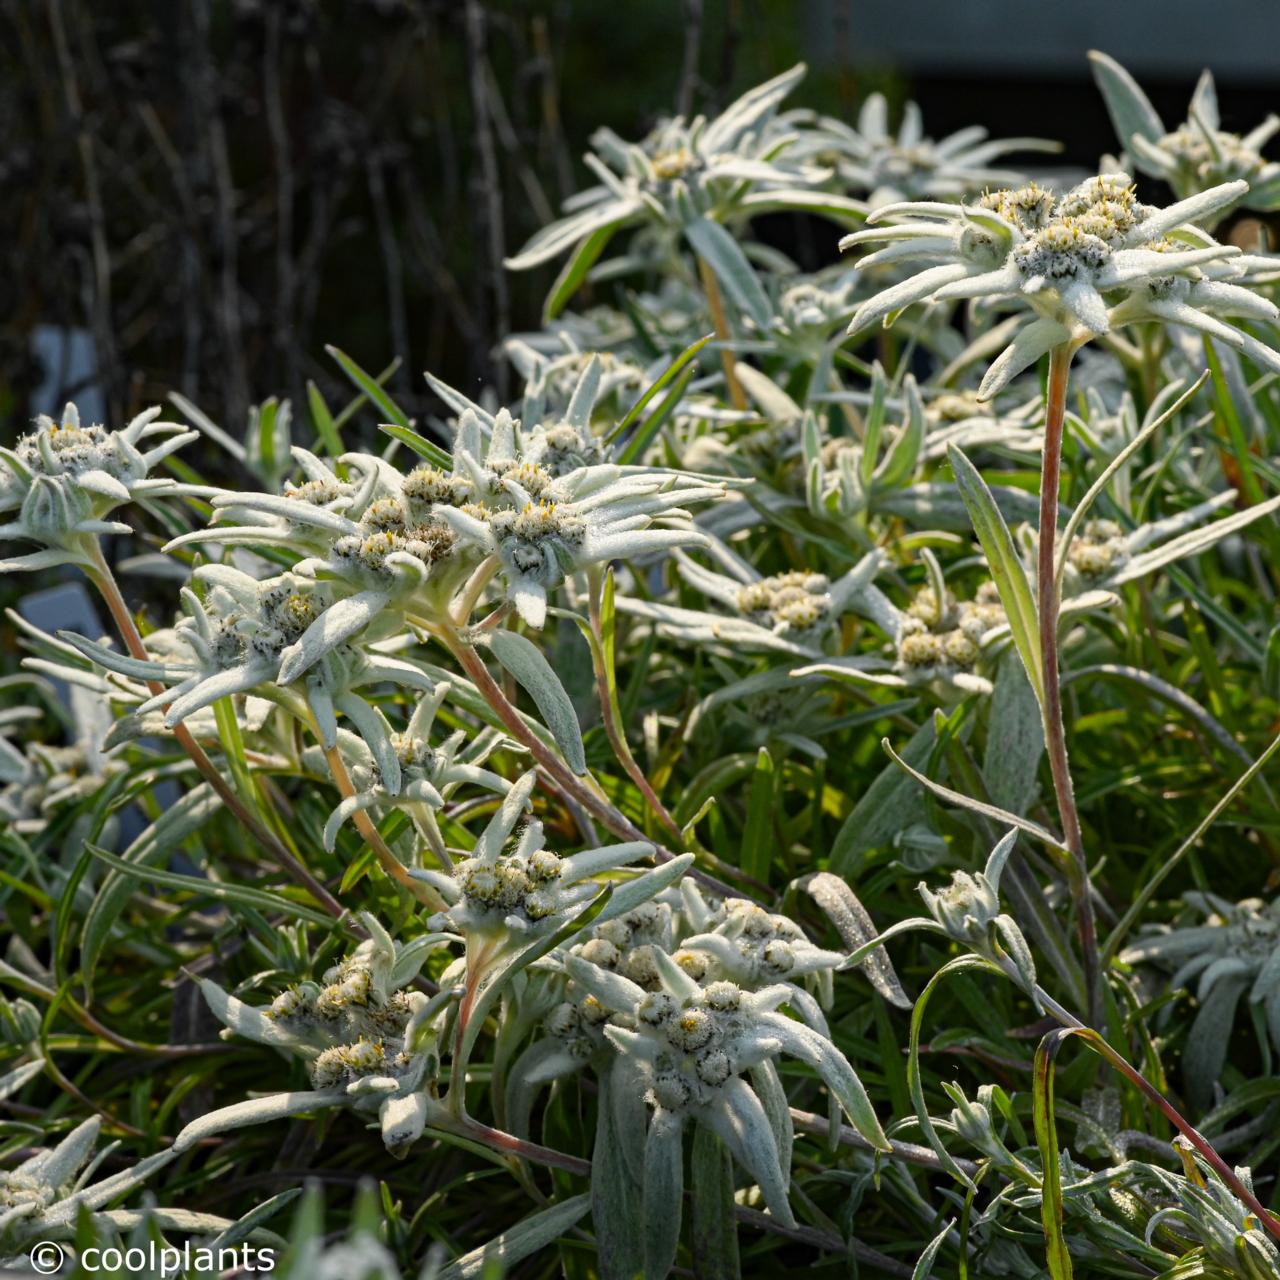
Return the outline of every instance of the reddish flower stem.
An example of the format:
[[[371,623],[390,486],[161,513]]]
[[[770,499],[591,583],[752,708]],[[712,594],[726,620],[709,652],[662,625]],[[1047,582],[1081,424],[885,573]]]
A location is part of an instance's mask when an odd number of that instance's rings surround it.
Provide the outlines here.
[[[1066,397],[1073,346],[1069,341],[1052,349],[1046,398],[1046,417],[1040,495],[1037,585],[1044,696],[1043,714],[1047,752],[1065,840],[1072,857],[1071,883],[1088,993],[1090,1021],[1102,1022],[1102,985],[1090,880],[1067,755],[1062,708],[1059,665],[1059,600],[1055,572],[1055,552]]]

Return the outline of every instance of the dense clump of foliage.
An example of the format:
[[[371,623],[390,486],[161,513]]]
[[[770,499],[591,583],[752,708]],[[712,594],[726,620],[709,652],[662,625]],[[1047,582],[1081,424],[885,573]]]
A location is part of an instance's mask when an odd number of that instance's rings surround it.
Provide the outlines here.
[[[1009,166],[1051,145],[967,131],[933,142],[910,105],[896,130],[874,95],[853,125],[788,105],[803,67],[756,87],[714,118],[666,119],[637,144],[601,129],[586,162],[597,180],[507,263],[515,271],[558,265],[540,333],[503,336],[523,398],[460,392],[428,374],[441,419],[412,422],[378,379],[332,349],[357,398],[336,412],[314,388],[306,412],[269,399],[240,432],[177,397],[180,424],[151,409],[121,425],[42,417],[0,456],[5,573],[69,573],[93,589],[112,626],[45,631],[12,612],[23,664],[3,684],[0,1256],[43,1269],[132,1249],[158,1274],[207,1274],[240,1248],[292,1276],[731,1276],[802,1265],[840,1276],[1279,1276],[1280,924],[1274,796],[1280,409],[1275,257],[1239,241],[1240,215],[1280,201],[1267,124],[1244,137],[1224,132],[1207,74],[1181,127],[1169,133],[1124,68],[1098,53],[1093,68],[1127,154],[1083,179],[1050,185]],[[853,258],[813,276],[753,238],[753,219],[783,210],[821,221]],[[133,610],[126,593],[143,578],[164,612]],[[611,303],[572,310],[584,286]]]

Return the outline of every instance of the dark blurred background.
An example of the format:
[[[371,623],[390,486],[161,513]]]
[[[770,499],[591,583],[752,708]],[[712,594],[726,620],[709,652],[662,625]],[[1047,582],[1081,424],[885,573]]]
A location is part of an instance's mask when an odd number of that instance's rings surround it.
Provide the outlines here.
[[[307,379],[345,399],[323,343],[335,342],[372,370],[403,359],[390,387],[411,414],[428,408],[424,367],[465,389],[509,378],[494,346],[503,333],[537,326],[541,299],[555,267],[513,277],[500,264],[587,179],[579,158],[597,124],[636,138],[663,112],[711,109],[803,57],[813,70],[792,101],[849,118],[872,88],[919,100],[932,136],[977,122],[999,135],[1036,134],[1065,142],[1064,164],[1088,167],[1116,143],[1083,57],[1089,46],[1104,47],[1136,73],[1170,127],[1180,122],[1200,67],[1215,68],[1226,127],[1247,131],[1280,104],[1280,0],[1078,0],[1052,7],[1015,0],[630,0],[550,0],[0,0],[0,436],[9,440],[29,417],[76,395],[88,415],[113,421],[178,389],[238,435],[251,404],[277,394],[304,403]],[[835,256],[835,235],[786,222],[762,229],[767,238],[802,249],[806,267]]]

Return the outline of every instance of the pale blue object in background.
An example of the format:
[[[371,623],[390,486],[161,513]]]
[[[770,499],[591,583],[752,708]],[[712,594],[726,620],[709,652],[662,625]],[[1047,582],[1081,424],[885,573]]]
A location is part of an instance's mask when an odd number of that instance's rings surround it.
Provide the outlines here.
[[[42,381],[33,392],[29,407],[30,416],[43,413],[57,419],[66,400],[73,399],[77,405],[83,423],[104,423],[106,415],[104,399],[96,382],[97,358],[92,335],[89,330],[40,324],[32,330],[32,350],[43,372]]]
[[[1033,3],[1026,0],[815,0],[803,7],[810,36],[807,52],[818,65],[849,57],[856,65],[896,67],[908,72],[964,73],[1041,72],[1077,77],[1085,73],[1085,53],[1092,48],[1104,49],[1134,74],[1194,79],[1206,65],[1221,79],[1276,81],[1280,40],[1280,2],[1274,0],[1074,0],[1058,5]],[[843,44],[830,38],[835,18],[849,32]]]

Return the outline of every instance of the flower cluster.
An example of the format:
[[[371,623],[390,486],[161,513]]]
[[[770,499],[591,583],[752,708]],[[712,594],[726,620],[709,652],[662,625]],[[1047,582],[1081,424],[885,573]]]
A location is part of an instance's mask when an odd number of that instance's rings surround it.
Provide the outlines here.
[[[0,528],[0,540],[34,541],[44,548],[0,563],[6,572],[39,570],[70,563],[92,566],[95,540],[101,534],[130,531],[129,526],[106,518],[122,503],[211,492],[205,488],[181,485],[169,478],[149,478],[155,465],[198,436],[175,424],[159,421],[160,408],[146,410],[117,432],[96,424],[82,425],[76,405],[68,403],[59,422],[41,414],[31,432],[19,438],[13,448],[0,448],[0,514],[10,517]]]
[[[1152,318],[1197,329],[1227,343],[1269,369],[1280,369],[1280,359],[1263,343],[1218,316],[1274,320],[1280,312],[1254,292],[1231,281],[1244,275],[1249,262],[1239,260],[1239,249],[1219,244],[1193,224],[1232,204],[1248,187],[1243,181],[1220,184],[1162,209],[1140,203],[1127,173],[1105,173],[1081,183],[1060,198],[1035,185],[989,192],[973,204],[904,203],[880,208],[868,221],[888,222],[845,237],[842,247],[882,242],[885,246],[860,261],[863,267],[891,263],[933,264],[865,301],[849,323],[853,335],[921,300],[1017,299],[1029,305],[1036,317],[1021,329],[988,370],[978,394],[988,399],[1052,348],[1067,343],[1078,344],[1126,324]]]
[[[506,846],[529,803],[536,777],[532,771],[522,776],[510,789],[468,856],[456,864],[451,873],[423,869],[413,874],[436,888],[450,905],[443,922],[468,935],[514,934],[518,938],[554,930],[600,890],[592,877],[653,855],[654,847],[645,841],[624,842],[562,857],[545,848],[543,824],[534,818],[524,823],[510,851]]]
[[[667,634],[693,641],[721,641],[746,648],[778,651],[802,657],[821,655],[842,614],[853,607],[882,564],[880,555],[871,553],[833,583],[823,574],[796,570],[764,576],[723,542],[706,540],[706,549],[725,572],[705,568],[686,553],[676,552],[674,559],[681,578],[729,611],[721,614],[699,611],[627,597],[618,599],[618,609],[654,622]]]
[[[290,986],[263,1009],[250,1006],[207,978],[199,983],[208,1005],[226,1028],[224,1036],[238,1035],[281,1049],[305,1061],[314,1090],[311,1094],[283,1096],[295,1110],[342,1104],[377,1114],[387,1149],[401,1153],[421,1135],[427,1112],[425,1096],[418,1092],[435,1059],[435,1018],[443,1001],[408,989],[430,951],[450,942],[449,934],[426,934],[407,945],[396,944],[371,914],[359,918],[369,936],[347,959],[325,971],[321,984],[309,981]],[[183,1130],[174,1147],[178,1151],[215,1132],[276,1114],[272,1097],[210,1113]]]
[[[1034,138],[990,139],[985,129],[974,125],[938,140],[925,136],[921,110],[915,102],[906,102],[896,134],[889,126],[889,106],[883,94],[871,93],[861,105],[855,126],[827,116],[819,116],[801,144],[818,161],[833,164],[844,186],[864,196],[870,210],[905,200],[958,200],[974,190],[1017,182],[1018,173],[994,167],[994,162],[1014,152],[1060,150],[1056,143]]]
[[[822,675],[907,688],[929,688],[945,699],[972,693],[990,694],[994,685],[984,672],[992,644],[1007,634],[1005,613],[993,582],[981,583],[972,600],[959,601],[946,586],[942,571],[931,551],[922,553],[931,581],[915,593],[905,610],[899,609],[886,594],[870,583],[861,589],[856,599],[856,610],[871,619],[889,638],[895,657],[890,671],[878,670],[861,660],[838,658],[797,669],[797,676]]]
[[[1088,54],[1093,73],[1122,143],[1141,172],[1163,180],[1180,197],[1186,197],[1225,182],[1244,180],[1250,187],[1239,203],[1256,210],[1273,210],[1280,201],[1280,163],[1265,160],[1261,151],[1280,129],[1280,118],[1273,114],[1244,136],[1222,130],[1213,75],[1205,70],[1190,101],[1186,122],[1167,132],[1157,112],[1130,74],[1116,60],[1097,50]]]
[[[784,1222],[794,1221],[786,1193],[788,1176],[780,1156],[790,1137],[777,1133],[761,1099],[745,1076],[761,1072],[773,1082],[772,1059],[784,1051],[806,1062],[817,1071],[861,1133],[882,1148],[888,1145],[865,1092],[852,1068],[827,1037],[777,1011],[792,997],[794,988],[781,984],[752,992],[727,979],[714,979],[700,984],[665,952],[653,949],[658,982],[652,991],[579,955],[565,960],[569,975],[611,1014],[603,1033],[618,1052],[622,1071],[638,1070],[652,1112],[646,1159],[660,1159],[669,1166],[680,1149],[680,1135],[686,1117],[711,1127],[756,1180],[772,1212]],[[679,1214],[678,1195],[662,1209]]]

